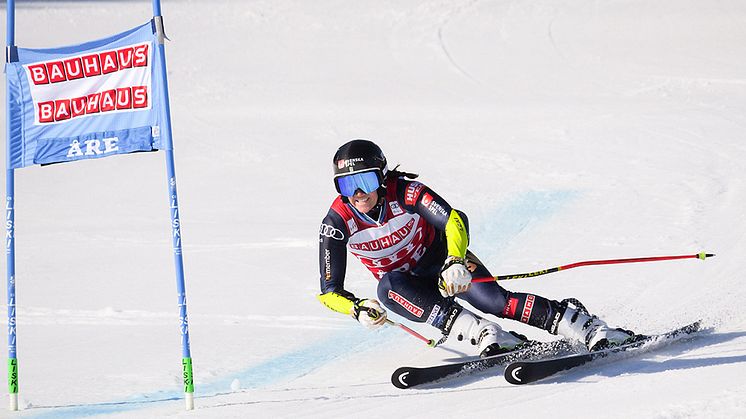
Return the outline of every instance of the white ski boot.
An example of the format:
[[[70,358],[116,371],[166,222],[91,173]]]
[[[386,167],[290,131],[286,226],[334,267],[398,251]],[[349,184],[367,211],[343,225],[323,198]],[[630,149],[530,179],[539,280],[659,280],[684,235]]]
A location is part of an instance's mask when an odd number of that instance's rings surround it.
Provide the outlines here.
[[[620,345],[634,341],[637,336],[634,332],[618,328],[610,328],[607,323],[595,316],[591,316],[580,302],[576,300],[570,300],[577,308],[572,308],[567,305],[568,300],[565,300],[561,303],[566,306],[557,325],[556,333],[570,339],[575,339],[586,345],[587,348],[592,351]]]
[[[477,346],[480,356],[485,357],[508,352],[528,344],[526,337],[514,332],[503,331],[500,326],[485,319],[479,318],[464,308],[453,323],[449,334],[456,336],[459,341],[466,339],[473,345]]]

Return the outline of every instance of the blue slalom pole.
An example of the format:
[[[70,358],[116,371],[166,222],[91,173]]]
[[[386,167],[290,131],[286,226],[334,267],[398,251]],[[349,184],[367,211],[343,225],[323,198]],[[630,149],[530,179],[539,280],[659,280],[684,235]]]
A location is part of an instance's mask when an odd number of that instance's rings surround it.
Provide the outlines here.
[[[11,167],[10,160],[10,148],[9,143],[11,132],[10,104],[6,102],[6,253],[8,325],[8,381],[9,407],[12,412],[18,410],[18,366],[16,340],[16,308],[15,285],[15,247],[14,224],[14,171]],[[15,18],[15,0],[7,0],[6,21],[6,62],[16,61],[14,34]],[[9,92],[9,83],[6,75],[6,92]]]
[[[174,158],[169,98],[165,56],[165,36],[160,4],[160,0],[153,0],[153,19],[158,38],[156,53],[162,66],[159,70],[161,83],[163,87],[163,95],[164,115],[161,133],[166,159],[172,231],[172,242],[176,272],[178,303],[180,314],[180,325],[182,340],[182,366],[184,390],[187,410],[192,410],[194,406],[194,392],[192,362],[190,350],[187,310],[187,304],[182,253],[180,222]]]

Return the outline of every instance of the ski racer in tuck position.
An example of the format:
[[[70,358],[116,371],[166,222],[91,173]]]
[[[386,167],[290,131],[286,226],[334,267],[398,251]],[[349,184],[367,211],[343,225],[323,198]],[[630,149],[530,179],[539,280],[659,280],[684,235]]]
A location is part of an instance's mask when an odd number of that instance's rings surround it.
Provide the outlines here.
[[[635,338],[634,332],[608,326],[604,321],[590,314],[575,300],[554,301],[538,295],[506,290],[495,281],[472,283],[472,278],[493,276],[474,254],[468,250],[469,230],[467,217],[424,184],[414,180],[417,175],[388,168],[386,159],[381,149],[371,141],[358,139],[343,144],[333,157],[334,184],[338,193],[320,227],[319,247],[321,302],[332,310],[351,316],[370,329],[386,324],[387,313],[383,306],[414,322],[425,322],[440,330],[446,339],[451,336],[471,343],[482,357],[500,354],[530,344],[523,335],[501,329],[497,324],[462,307],[458,300],[464,300],[482,313],[521,322],[582,343],[592,350],[625,343]],[[347,250],[357,257],[372,273],[378,281],[377,292],[378,299],[359,298],[344,288]]]

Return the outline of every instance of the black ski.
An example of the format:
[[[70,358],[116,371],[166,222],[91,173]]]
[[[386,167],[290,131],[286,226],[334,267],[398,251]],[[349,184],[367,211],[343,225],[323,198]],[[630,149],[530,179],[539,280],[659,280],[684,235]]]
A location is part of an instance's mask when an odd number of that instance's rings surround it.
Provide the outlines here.
[[[657,348],[672,342],[684,336],[695,333],[701,329],[701,321],[693,323],[666,333],[648,336],[627,344],[602,350],[538,360],[521,360],[509,363],[505,369],[504,374],[505,378],[509,383],[519,385],[532,383],[558,373],[608,356],[616,353],[634,350],[643,352],[647,349]]]
[[[392,374],[391,381],[394,386],[404,389],[445,379],[482,371],[520,359],[535,359],[542,356],[556,356],[572,352],[573,345],[567,341],[561,340],[552,342],[540,342],[521,349],[485,358],[480,358],[459,362],[426,367],[400,367]]]

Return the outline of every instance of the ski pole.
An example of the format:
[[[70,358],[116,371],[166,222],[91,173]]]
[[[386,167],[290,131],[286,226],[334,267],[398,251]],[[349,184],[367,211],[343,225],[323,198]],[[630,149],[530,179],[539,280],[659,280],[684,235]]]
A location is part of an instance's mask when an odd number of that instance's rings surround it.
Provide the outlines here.
[[[430,347],[434,347],[439,343],[432,339],[429,339],[418,333],[412,329],[400,323],[395,322],[387,318],[386,323],[391,325],[396,326],[400,328],[416,338],[426,343]]]
[[[690,255],[664,256],[645,257],[635,258],[618,259],[604,260],[598,260],[578,262],[528,273],[501,275],[490,277],[474,278],[471,282],[485,282],[507,280],[513,279],[528,278],[547,274],[569,269],[583,266],[615,264],[658,261],[694,258],[704,260],[709,257],[713,257],[716,255],[703,252]]]

